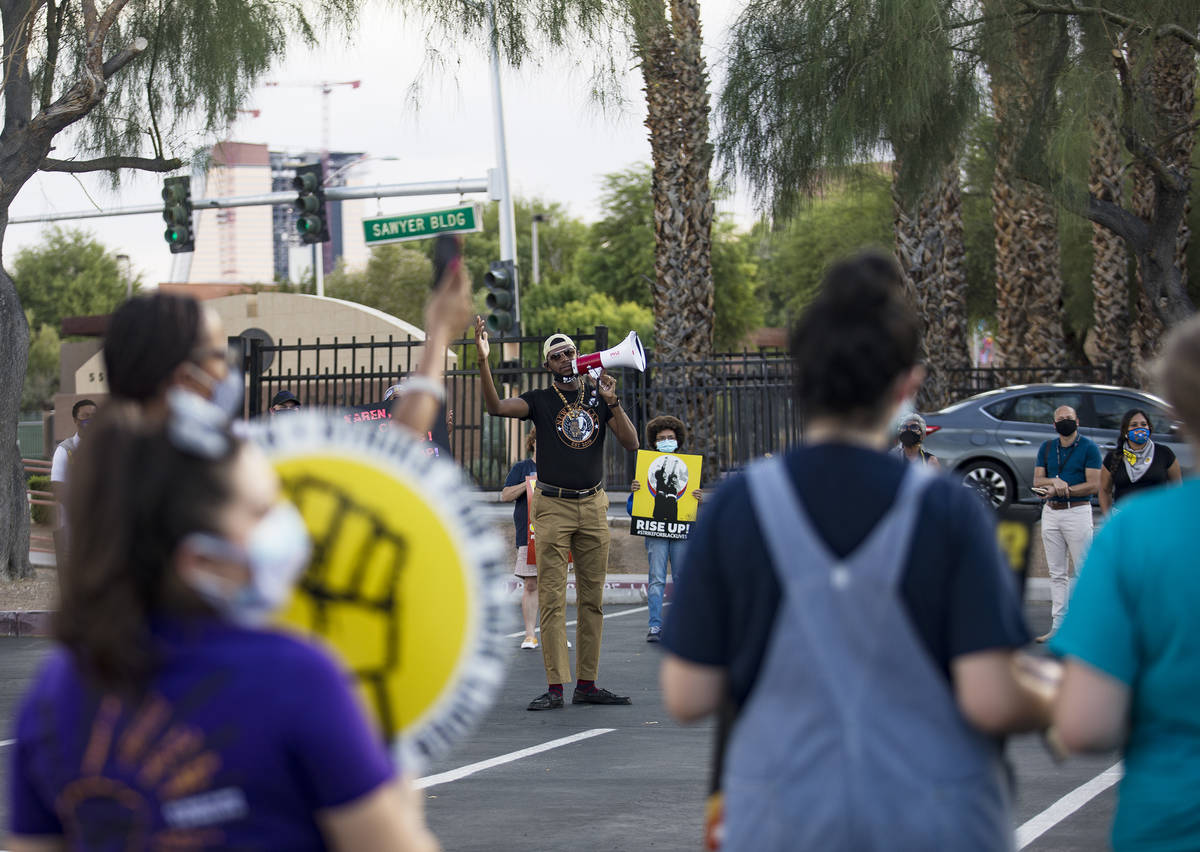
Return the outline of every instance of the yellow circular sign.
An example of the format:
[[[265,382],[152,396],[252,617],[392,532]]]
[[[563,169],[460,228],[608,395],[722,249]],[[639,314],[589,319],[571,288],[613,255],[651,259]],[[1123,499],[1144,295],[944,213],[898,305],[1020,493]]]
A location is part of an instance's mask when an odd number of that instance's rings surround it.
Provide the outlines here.
[[[396,744],[403,767],[414,771],[440,756],[472,726],[492,702],[502,680],[507,659],[503,642],[509,608],[502,605],[505,545],[484,520],[471,483],[455,464],[427,454],[425,443],[399,429],[377,430],[345,423],[341,418],[305,413],[274,418],[255,435],[274,463],[285,493],[302,513],[314,544],[312,559],[281,617],[283,624],[324,640],[335,649],[357,681],[362,696],[386,736]]]

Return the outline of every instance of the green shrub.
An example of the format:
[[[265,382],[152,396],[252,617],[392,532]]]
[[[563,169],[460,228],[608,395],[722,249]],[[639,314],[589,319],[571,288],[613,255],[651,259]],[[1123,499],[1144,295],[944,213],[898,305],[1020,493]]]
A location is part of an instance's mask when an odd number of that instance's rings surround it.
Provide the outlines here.
[[[54,507],[43,505],[31,505],[31,516],[33,523],[43,525],[52,525],[54,518]],[[33,491],[52,492],[50,477],[43,475],[33,475],[28,478],[28,489]]]

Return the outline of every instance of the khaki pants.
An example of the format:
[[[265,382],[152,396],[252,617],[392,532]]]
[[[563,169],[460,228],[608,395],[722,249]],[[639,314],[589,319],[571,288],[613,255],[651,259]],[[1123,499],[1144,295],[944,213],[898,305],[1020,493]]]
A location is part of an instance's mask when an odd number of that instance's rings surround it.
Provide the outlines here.
[[[596,494],[579,500],[551,497],[538,492],[533,505],[540,616],[541,644],[548,683],[570,683],[571,675],[565,620],[568,552],[572,554],[577,585],[578,618],[577,637],[577,666],[579,679],[596,680],[603,628],[602,596],[606,576],[610,540],[607,519],[608,497],[602,489]]]

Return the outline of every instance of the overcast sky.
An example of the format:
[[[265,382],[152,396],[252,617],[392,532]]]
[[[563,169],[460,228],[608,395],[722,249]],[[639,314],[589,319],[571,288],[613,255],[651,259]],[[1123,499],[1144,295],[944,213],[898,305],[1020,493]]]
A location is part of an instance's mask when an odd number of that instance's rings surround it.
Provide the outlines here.
[[[360,88],[338,87],[331,96],[331,150],[364,151],[378,158],[355,168],[354,183],[391,183],[481,177],[496,163],[487,56],[468,56],[452,75],[428,70],[422,26],[375,5],[365,12],[352,44],[327,43],[317,51],[298,50],[268,78],[286,85],[258,88],[246,106],[261,111],[259,117],[243,116],[226,135],[234,141],[263,143],[280,150],[318,150],[321,144],[320,93],[300,83],[362,79]],[[572,214],[589,221],[597,217],[601,175],[650,159],[640,76],[631,63],[625,86],[626,109],[605,113],[590,99],[587,73],[562,59],[548,58],[540,64],[502,73],[511,183],[516,195],[564,202]],[[159,203],[160,175],[128,174],[119,192],[111,192],[102,177],[39,174],[24,187],[12,206],[12,216]],[[134,271],[150,284],[167,279],[171,265],[160,216],[159,214],[79,221],[112,250],[130,255]],[[717,79],[725,34],[741,4],[733,0],[701,0],[710,74]],[[10,260],[21,247],[40,242],[44,225],[10,225],[5,242],[5,257]],[[458,198],[383,198],[379,210],[386,214],[427,209]],[[744,225],[752,219],[752,208],[743,191],[720,204]],[[410,85],[420,74],[426,83],[417,109],[409,98]],[[54,155],[68,157],[65,146]]]

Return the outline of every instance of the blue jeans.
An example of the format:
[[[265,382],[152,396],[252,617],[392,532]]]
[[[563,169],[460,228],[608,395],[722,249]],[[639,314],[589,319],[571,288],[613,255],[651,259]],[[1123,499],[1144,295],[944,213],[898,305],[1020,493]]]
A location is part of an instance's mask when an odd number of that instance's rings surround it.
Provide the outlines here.
[[[646,537],[645,542],[649,566],[648,603],[650,628],[661,628],[663,603],[667,574],[667,564],[670,560],[673,578],[677,584],[680,578],[678,573],[686,548],[686,540],[677,540],[661,538]]]

